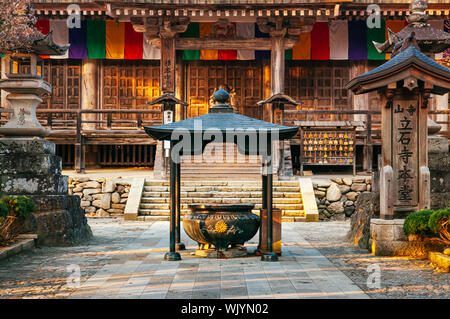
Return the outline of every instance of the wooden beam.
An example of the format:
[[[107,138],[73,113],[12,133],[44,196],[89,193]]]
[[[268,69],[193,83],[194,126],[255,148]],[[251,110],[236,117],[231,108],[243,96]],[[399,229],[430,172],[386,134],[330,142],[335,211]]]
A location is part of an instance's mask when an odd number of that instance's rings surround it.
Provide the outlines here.
[[[200,48],[204,50],[217,50],[221,49],[230,50],[246,49],[271,50],[272,46],[270,38],[257,38],[249,39],[237,38],[231,39],[224,38],[220,39],[202,38],[177,38],[175,41],[175,46],[177,50],[197,50]],[[291,49],[298,42],[299,38],[297,37],[288,37],[284,39],[284,49]],[[152,40],[152,45],[159,47],[160,39]]]

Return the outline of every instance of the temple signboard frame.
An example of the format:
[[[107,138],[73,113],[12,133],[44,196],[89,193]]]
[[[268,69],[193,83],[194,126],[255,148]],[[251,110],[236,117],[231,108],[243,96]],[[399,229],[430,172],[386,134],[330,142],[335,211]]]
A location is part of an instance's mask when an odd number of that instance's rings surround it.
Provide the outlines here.
[[[403,41],[401,49],[389,61],[374,69],[351,80],[345,87],[357,94],[362,94],[377,90],[380,97],[382,108],[382,165],[380,169],[380,217],[384,219],[405,218],[410,212],[430,208],[430,172],[428,168],[427,122],[428,118],[428,107],[430,94],[442,95],[450,91],[450,70],[434,61],[421,52],[414,38],[414,32],[409,37]]]

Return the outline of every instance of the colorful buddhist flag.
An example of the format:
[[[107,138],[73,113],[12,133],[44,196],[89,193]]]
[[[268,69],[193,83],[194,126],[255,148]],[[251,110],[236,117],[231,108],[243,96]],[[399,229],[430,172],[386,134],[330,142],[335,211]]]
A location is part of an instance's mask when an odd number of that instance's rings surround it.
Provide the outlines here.
[[[87,20],[87,42],[88,58],[93,59],[104,59],[106,56],[106,22],[103,20]]]
[[[311,58],[311,32],[306,32],[308,33],[301,33],[299,37],[299,40],[295,45],[292,50],[292,59],[295,60],[310,60]]]
[[[255,50],[255,59],[257,60],[261,60],[270,59],[271,57],[271,51],[269,50]],[[261,32],[261,31],[256,23],[254,24],[255,32],[255,38],[270,38],[270,37],[269,33],[267,33]]]
[[[46,35],[49,33],[50,29],[50,20],[48,19],[40,19],[36,22],[35,27],[36,29],[43,34]]]
[[[143,55],[143,33],[135,31],[132,24],[129,22],[125,22],[125,38],[124,59],[142,59]]]
[[[329,60],[330,58],[329,30],[327,22],[316,22],[313,27],[311,34],[311,60]]]
[[[236,23],[236,33],[237,37],[247,39],[251,39],[255,38],[255,28],[254,23],[241,22],[237,22],[239,23]],[[244,49],[246,50],[237,50],[237,59],[240,60],[254,60],[255,58],[255,50],[250,50]]]
[[[199,23],[195,22],[191,22],[193,23],[189,23],[187,30],[179,36],[182,38],[200,38]],[[200,50],[184,50],[183,53],[183,60],[199,60],[200,58]]]
[[[385,41],[385,20],[381,19],[379,28],[373,27],[374,28],[367,27],[367,59],[370,60],[384,60],[385,58],[385,54],[383,53],[379,53],[375,47],[373,43],[373,41],[377,42],[378,43],[384,43]]]
[[[216,24],[214,31],[216,37],[219,38],[231,38],[235,37],[236,33],[236,23],[232,22],[226,25],[222,26],[217,26]],[[237,58],[237,50],[218,50],[218,59],[221,60],[236,60]]]
[[[207,37],[211,37],[212,35],[212,29],[213,23],[199,23],[199,37],[202,38]],[[218,50],[200,50],[200,60],[218,60],[219,57]]]
[[[117,22],[113,20],[106,20],[106,37],[105,41],[106,45],[106,59],[124,59],[125,39],[125,23],[121,22]]]
[[[349,21],[348,24],[348,56],[349,60],[367,60],[367,28],[365,20],[358,20],[356,21]]]
[[[147,40],[146,33],[144,33],[143,46],[143,59],[154,60],[160,60],[161,58],[161,51],[160,49],[155,47]]]
[[[69,43],[69,36],[67,24],[67,20],[65,19],[61,19],[57,20],[50,20],[50,30],[52,33],[55,44],[62,46],[67,46]],[[63,55],[50,56],[50,58],[55,59],[65,59],[69,57],[69,53],[67,50],[66,53]]]
[[[337,20],[330,22],[329,30],[330,54],[330,60],[348,60],[348,25],[347,20]]]
[[[76,59],[82,59],[87,58],[87,21],[83,20],[80,28],[69,28],[69,40],[70,44],[69,51],[69,58]]]

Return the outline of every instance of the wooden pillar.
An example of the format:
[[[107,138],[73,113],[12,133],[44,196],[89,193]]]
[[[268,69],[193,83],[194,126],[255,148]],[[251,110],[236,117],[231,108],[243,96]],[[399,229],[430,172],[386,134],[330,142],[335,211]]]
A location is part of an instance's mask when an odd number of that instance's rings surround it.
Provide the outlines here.
[[[7,91],[1,90],[1,103],[0,107],[3,108],[9,108],[9,104],[6,98],[7,94],[9,93],[5,92]],[[7,58],[3,57],[2,59],[1,57],[1,79],[5,79],[6,78],[6,74]]]
[[[176,56],[175,79],[175,96],[179,99],[183,101],[185,100],[184,91],[184,70],[182,57],[181,53]],[[175,117],[175,121],[183,120],[185,116],[185,112],[184,111],[186,107],[182,105],[178,104],[176,107]]]
[[[271,66],[268,61],[264,60],[263,63],[263,99],[266,100],[271,97]],[[273,122],[272,106],[270,103],[266,103],[263,107],[264,107],[263,112],[263,120],[269,122]]]
[[[371,137],[367,136],[365,142],[363,146],[363,170],[371,172],[372,168],[372,160],[373,148],[372,144]],[[369,94],[361,94],[359,95],[353,95],[353,110],[369,110]],[[368,65],[367,61],[356,61],[351,63],[350,78],[354,78],[368,71]],[[366,125],[367,130],[367,122],[369,119],[366,115],[362,114],[356,114],[352,117],[354,121],[363,121]]]
[[[284,29],[280,31],[275,31],[271,33],[271,45],[272,43],[271,52],[271,91],[272,95],[279,93],[284,93],[284,84],[285,62],[285,54],[284,43],[286,30]]]
[[[83,59],[82,64],[82,73],[81,96],[81,110],[93,110],[98,109],[98,94],[99,90],[98,83],[98,59]],[[82,119],[83,121],[90,120],[96,120],[96,114],[83,114]],[[91,130],[95,129],[96,125],[92,123],[83,123],[82,128],[84,130]]]
[[[99,91],[98,77],[99,63],[97,59],[83,59],[82,63],[81,86],[81,110],[94,110],[98,109]],[[80,163],[82,167],[96,165],[98,160],[95,148],[98,146],[89,145],[83,146],[80,149],[81,154],[80,160],[84,163]],[[95,123],[83,123],[86,121],[94,121],[99,119],[97,114],[91,114],[82,114],[81,118],[83,122],[81,128],[83,130],[95,130],[97,126]]]

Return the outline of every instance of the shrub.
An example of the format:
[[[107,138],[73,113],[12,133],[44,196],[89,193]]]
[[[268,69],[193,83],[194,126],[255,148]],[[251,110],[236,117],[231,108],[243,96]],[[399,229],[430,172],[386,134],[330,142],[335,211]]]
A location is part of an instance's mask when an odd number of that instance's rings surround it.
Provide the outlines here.
[[[4,202],[0,201],[0,225],[1,225],[8,215],[9,213],[8,207]]]
[[[407,216],[403,226],[403,230],[406,235],[414,235],[412,234],[418,235],[422,237],[428,236],[432,234],[432,232],[428,226],[428,222],[430,218],[434,211],[429,209],[421,210],[420,211],[414,212]]]
[[[0,223],[0,245],[4,245],[16,237],[22,231],[23,225],[24,220],[34,212],[36,208],[34,202],[29,198],[25,196],[4,196],[0,201]]]
[[[428,228],[436,235],[440,237],[441,239],[450,243],[450,207],[435,211],[430,217],[427,224]]]
[[[33,212],[34,212],[36,208],[33,200],[25,196],[4,196],[0,201],[6,204],[10,214],[22,220],[29,216]]]

